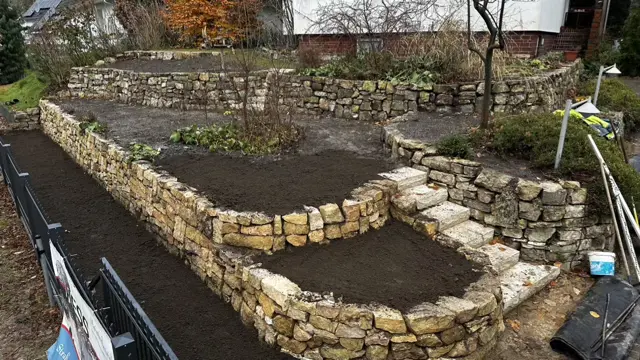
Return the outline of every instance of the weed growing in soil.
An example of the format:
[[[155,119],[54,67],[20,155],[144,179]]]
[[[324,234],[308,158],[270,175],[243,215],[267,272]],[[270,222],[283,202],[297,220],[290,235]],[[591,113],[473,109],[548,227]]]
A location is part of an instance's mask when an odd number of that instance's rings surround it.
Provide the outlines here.
[[[469,138],[465,135],[452,135],[442,139],[436,144],[437,152],[439,155],[469,159],[472,157],[473,152],[471,147]]]
[[[623,118],[628,131],[632,131],[640,125],[640,97],[638,97],[634,90],[630,88],[621,81],[617,79],[605,79],[601,85],[598,100],[598,106],[614,111],[620,111],[624,114]],[[595,91],[596,83],[596,79],[580,86],[580,94],[588,96],[592,95]]]
[[[152,162],[154,161],[156,157],[160,154],[160,151],[155,149],[148,145],[144,144],[136,143],[132,143],[129,148],[130,154],[127,161],[130,163],[134,161],[142,160],[146,160]]]
[[[97,120],[97,116],[92,112],[88,112],[80,116],[80,122],[79,126],[82,131],[86,134],[91,133],[99,133],[101,134],[107,132],[107,125],[102,123]],[[62,109],[65,111],[66,113],[66,109]],[[69,113],[72,114],[73,112]]]
[[[561,165],[558,171],[558,175],[564,175],[583,180],[589,189],[589,203],[600,206],[606,204],[599,165],[595,156],[588,143],[587,134],[592,135],[623,193],[626,197],[640,198],[640,175],[629,165],[625,162],[620,150],[615,142],[608,141],[600,137],[590,128],[578,120],[570,118],[567,130]],[[561,124],[561,117],[553,114],[525,114],[497,119],[494,128],[489,132],[482,135],[486,145],[500,154],[511,156],[531,161],[534,167],[544,169],[553,169]],[[482,138],[477,134],[475,138]]]
[[[196,125],[178,129],[170,135],[170,140],[175,143],[183,143],[187,145],[196,145],[206,147],[213,152],[223,151],[227,152],[232,151],[240,151],[245,154],[272,154],[291,147],[300,139],[301,135],[300,129],[290,124],[283,124],[279,126],[254,121],[250,123],[248,128],[240,127],[234,123],[230,123],[222,125],[213,125],[205,127],[200,127]]]

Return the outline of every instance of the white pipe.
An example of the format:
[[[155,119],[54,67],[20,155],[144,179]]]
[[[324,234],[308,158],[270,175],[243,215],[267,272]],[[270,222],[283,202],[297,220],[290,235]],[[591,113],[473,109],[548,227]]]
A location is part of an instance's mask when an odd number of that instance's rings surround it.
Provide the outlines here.
[[[605,70],[604,66],[600,66],[599,74],[598,76],[596,88],[595,93],[593,99],[593,105],[596,106],[597,106],[597,104],[600,88],[603,74]]]
[[[563,118],[558,146],[555,161],[554,169],[558,169],[561,159],[565,140],[569,117],[572,106],[572,100],[568,99],[570,100],[566,100],[565,110]]]

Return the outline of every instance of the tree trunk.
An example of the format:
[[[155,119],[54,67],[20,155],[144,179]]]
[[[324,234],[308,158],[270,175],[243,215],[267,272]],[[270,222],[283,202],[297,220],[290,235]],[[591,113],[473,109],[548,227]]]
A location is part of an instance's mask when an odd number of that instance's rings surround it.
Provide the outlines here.
[[[491,112],[492,88],[492,64],[494,49],[490,47],[486,50],[486,55],[484,63],[485,69],[484,93],[483,97],[481,113],[481,120],[480,129],[488,129],[489,125],[490,118]]]

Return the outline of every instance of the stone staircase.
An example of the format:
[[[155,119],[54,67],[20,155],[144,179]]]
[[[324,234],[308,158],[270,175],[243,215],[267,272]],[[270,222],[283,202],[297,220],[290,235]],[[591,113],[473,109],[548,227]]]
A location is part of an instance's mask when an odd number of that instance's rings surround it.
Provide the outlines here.
[[[398,193],[391,198],[391,213],[394,218],[410,225],[416,230],[423,233],[446,246],[454,248],[476,262],[489,266],[499,275],[504,298],[504,311],[508,312],[543,288],[560,274],[560,269],[553,266],[532,264],[520,261],[520,251],[493,241],[495,228],[470,220],[470,209],[452,202],[448,201],[448,190],[446,186],[427,182],[427,173],[413,168],[404,167],[380,175],[384,178],[394,181],[398,187]]]

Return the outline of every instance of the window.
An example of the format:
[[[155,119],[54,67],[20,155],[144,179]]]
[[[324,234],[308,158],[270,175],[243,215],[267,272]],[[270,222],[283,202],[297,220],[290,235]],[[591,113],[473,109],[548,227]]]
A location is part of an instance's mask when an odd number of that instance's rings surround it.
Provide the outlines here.
[[[358,53],[364,53],[377,52],[383,49],[383,43],[382,39],[378,38],[359,38],[357,41],[357,49]]]

